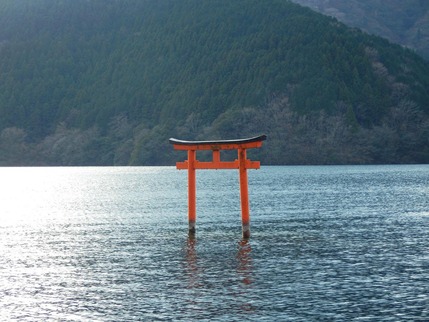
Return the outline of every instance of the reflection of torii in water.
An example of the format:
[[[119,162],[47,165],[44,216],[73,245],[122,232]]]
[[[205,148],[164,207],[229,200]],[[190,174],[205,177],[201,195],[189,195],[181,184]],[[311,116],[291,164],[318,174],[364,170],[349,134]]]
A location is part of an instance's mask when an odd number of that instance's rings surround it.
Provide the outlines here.
[[[187,238],[186,250],[186,264],[187,264],[186,268],[189,278],[189,286],[190,288],[194,288],[199,286],[198,275],[197,256],[195,248],[196,244],[196,239],[192,237]]]
[[[234,263],[237,280],[232,278],[232,281],[237,281],[238,283],[234,285],[230,285],[232,294],[238,301],[234,301],[234,308],[244,312],[255,311],[255,308],[249,299],[252,297],[251,289],[247,288],[254,282],[254,278],[251,243],[249,239],[243,239],[238,242],[238,248],[235,257],[235,261],[227,261],[230,263]],[[207,266],[204,265],[204,259],[200,260],[196,250],[197,240],[194,236],[188,236],[184,249],[185,269],[186,276],[188,277],[188,289],[204,289],[211,283],[207,283],[204,271]],[[190,300],[192,305],[199,305],[198,297],[196,297]]]
[[[248,239],[242,239],[244,240],[240,241],[237,255],[238,263],[237,271],[241,274],[243,279],[242,282],[247,285],[251,284],[253,282],[252,277],[252,268],[253,270],[252,263],[251,250],[251,246]]]
[[[245,139],[231,140],[197,141],[185,141],[172,138],[169,140],[176,150],[186,150],[188,154],[188,159],[183,162],[176,162],[176,169],[188,169],[188,209],[189,235],[195,235],[196,213],[196,169],[239,169],[242,224],[243,238],[250,238],[250,217],[248,191],[247,169],[260,169],[260,162],[248,160],[246,156],[246,149],[251,148],[260,148],[262,145],[262,141],[266,140],[266,135],[259,136]],[[234,161],[220,161],[220,150],[238,150],[238,159]],[[212,150],[213,158],[211,162],[202,162],[197,160],[195,152],[199,150]]]

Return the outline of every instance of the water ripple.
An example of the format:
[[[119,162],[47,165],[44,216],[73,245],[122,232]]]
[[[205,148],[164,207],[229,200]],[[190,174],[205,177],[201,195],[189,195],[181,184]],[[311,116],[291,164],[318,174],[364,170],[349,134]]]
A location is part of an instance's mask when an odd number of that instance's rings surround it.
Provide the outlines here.
[[[138,321],[142,320],[301,321],[429,321],[429,217],[426,212],[429,207],[429,166],[381,166],[376,167],[280,167],[264,168],[249,174],[252,215],[252,236],[250,240],[241,240],[237,176],[236,172],[203,172],[198,178],[198,205],[197,238],[189,239],[186,235],[186,191],[179,191],[186,183],[186,175],[171,168],[135,168],[11,169],[12,173],[26,172],[24,187],[15,186],[8,194],[9,201],[1,205],[2,223],[0,227],[0,321]],[[48,174],[50,179],[43,188],[39,180]],[[21,207],[20,201],[24,195],[26,204]],[[5,217],[12,212],[15,217]]]

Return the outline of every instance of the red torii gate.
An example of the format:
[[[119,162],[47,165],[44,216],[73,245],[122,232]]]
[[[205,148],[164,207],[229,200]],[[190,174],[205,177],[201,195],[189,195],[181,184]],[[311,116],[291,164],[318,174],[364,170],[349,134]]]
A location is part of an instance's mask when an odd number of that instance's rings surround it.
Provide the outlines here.
[[[194,236],[196,231],[195,225],[196,221],[196,169],[239,169],[241,209],[242,226],[243,238],[250,238],[250,214],[249,207],[248,186],[247,169],[260,169],[260,162],[247,159],[246,153],[246,149],[253,148],[260,148],[262,145],[262,141],[266,140],[266,135],[261,135],[255,137],[243,139],[231,140],[197,141],[186,141],[170,138],[169,142],[173,145],[175,150],[186,150],[188,154],[188,159],[183,162],[176,162],[176,168],[180,170],[183,169],[188,169],[188,209],[189,235]],[[234,161],[220,161],[220,150],[238,150],[238,158]],[[205,162],[198,161],[196,157],[196,150],[212,150],[213,161]]]

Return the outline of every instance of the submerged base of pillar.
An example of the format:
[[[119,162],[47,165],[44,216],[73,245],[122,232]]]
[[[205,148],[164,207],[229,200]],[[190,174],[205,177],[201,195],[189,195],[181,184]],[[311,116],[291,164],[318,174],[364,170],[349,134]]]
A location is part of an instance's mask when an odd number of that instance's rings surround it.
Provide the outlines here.
[[[248,224],[242,226],[242,233],[243,239],[247,239],[250,238],[250,225]]]
[[[189,224],[188,229],[189,236],[195,236],[196,232],[196,227],[195,222],[191,222],[190,220]]]

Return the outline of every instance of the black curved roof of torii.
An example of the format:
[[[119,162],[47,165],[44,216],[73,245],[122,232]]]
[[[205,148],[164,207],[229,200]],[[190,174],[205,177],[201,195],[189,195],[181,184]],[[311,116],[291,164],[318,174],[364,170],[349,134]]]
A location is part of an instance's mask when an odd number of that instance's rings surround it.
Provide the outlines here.
[[[205,144],[209,145],[218,144],[239,144],[257,142],[266,140],[267,136],[265,135],[260,135],[258,136],[241,139],[224,140],[220,140],[198,141],[193,141],[181,140],[173,138],[170,138],[169,141],[171,144],[186,145],[198,145]]]

